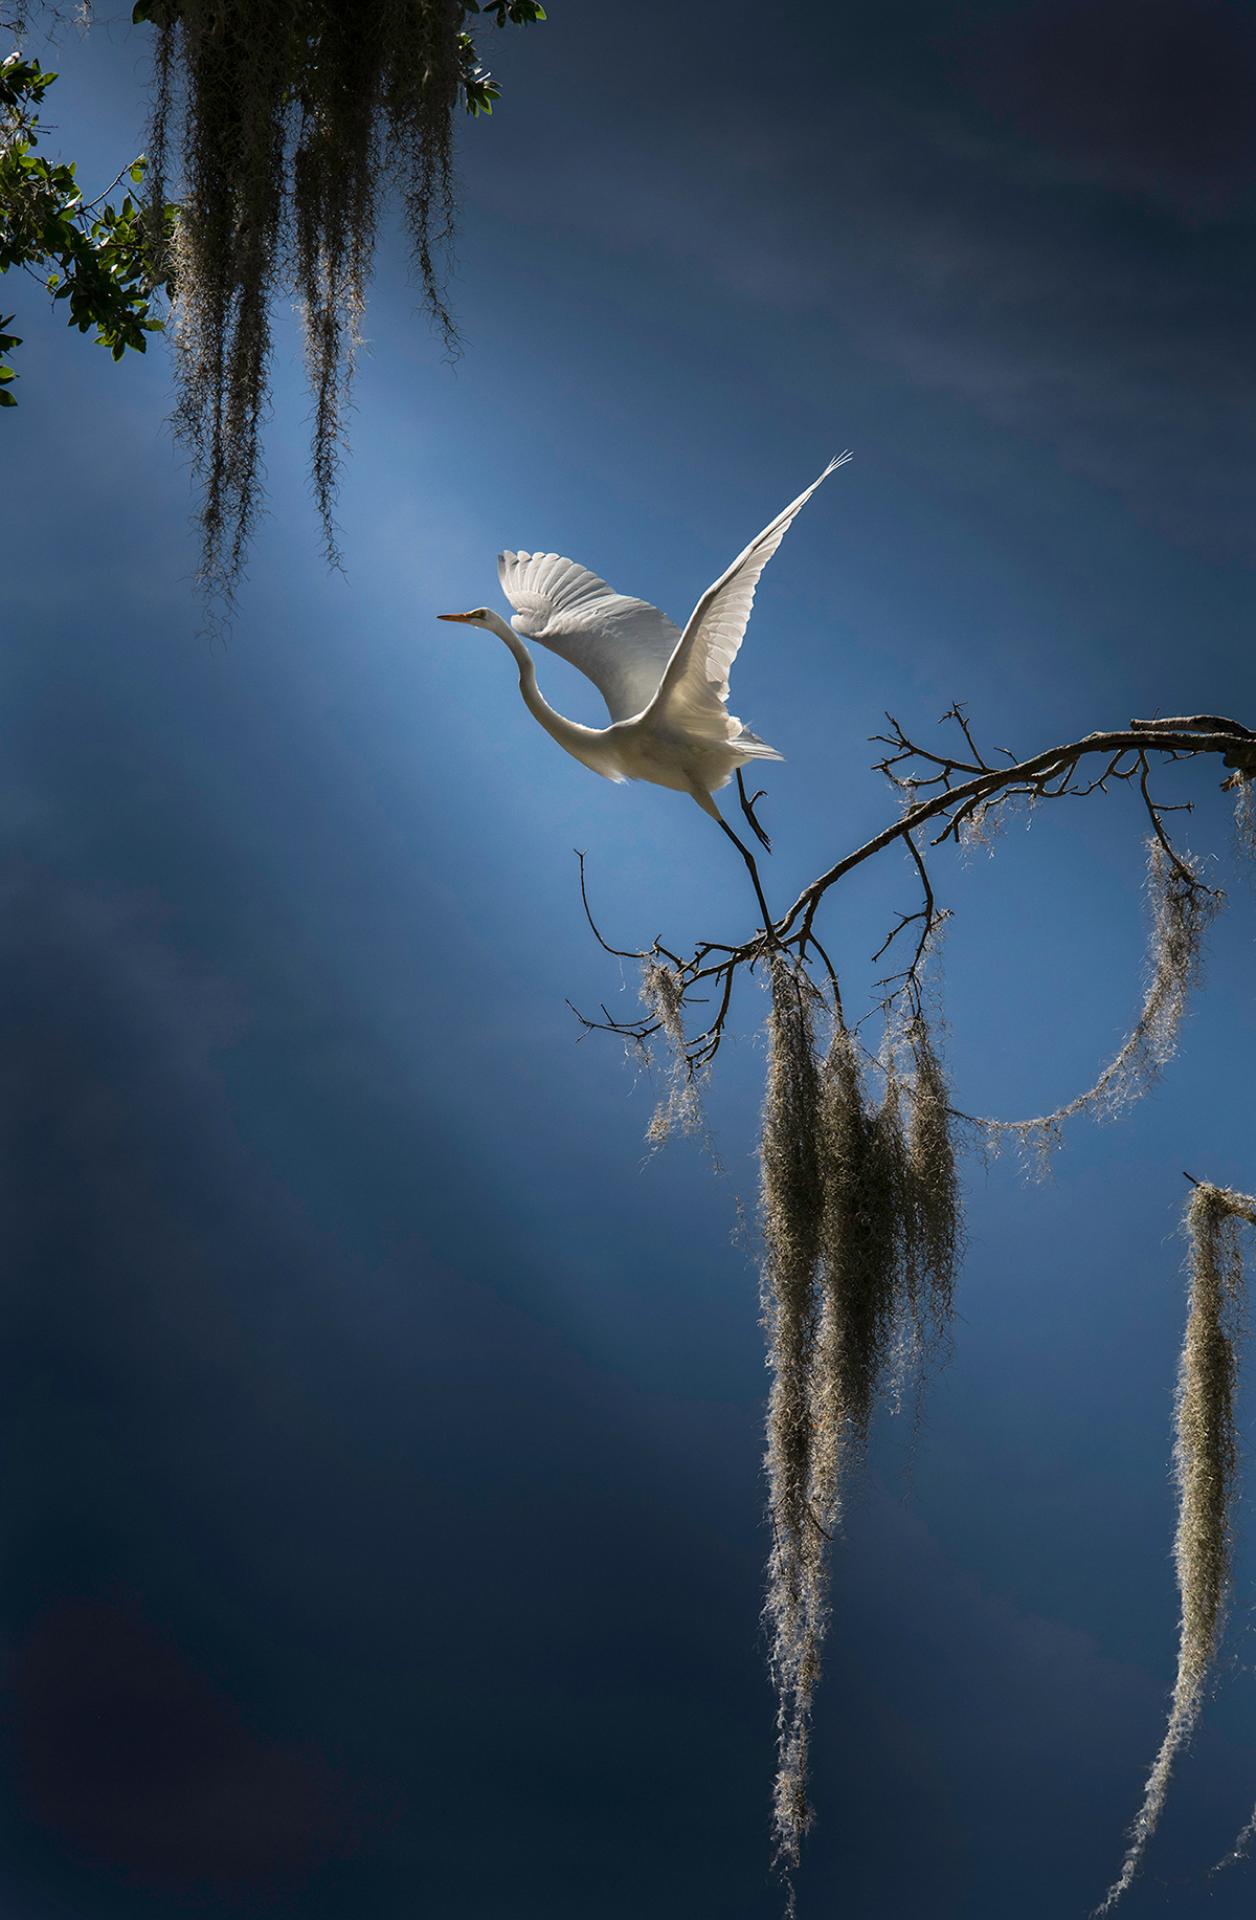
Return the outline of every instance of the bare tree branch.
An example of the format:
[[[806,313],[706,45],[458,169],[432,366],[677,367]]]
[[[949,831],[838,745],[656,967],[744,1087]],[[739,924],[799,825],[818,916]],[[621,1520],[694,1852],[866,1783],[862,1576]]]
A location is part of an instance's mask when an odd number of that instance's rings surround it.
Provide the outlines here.
[[[888,989],[885,1010],[902,994],[919,1010],[922,972],[930,942],[948,915],[939,908],[921,844],[921,830],[934,826],[928,846],[961,842],[990,813],[1009,802],[1084,798],[1117,785],[1136,785],[1153,834],[1182,885],[1203,894],[1210,892],[1174,848],[1164,818],[1193,804],[1159,801],[1152,789],[1153,768],[1214,754],[1238,770],[1226,784],[1250,778],[1249,762],[1256,762],[1256,732],[1236,720],[1211,714],[1131,721],[1126,728],[1094,732],[1020,760],[1001,747],[1006,762],[993,765],[977,744],[965,707],[957,700],[941,719],[958,727],[966,749],[962,756],[920,745],[887,713],[888,731],[872,738],[889,750],[875,765],[907,803],[899,817],[813,879],[779,918],[740,943],[703,938],[685,958],[656,941],[647,949],[621,949],[611,944],[596,925],[588,902],[584,855],[579,853],[581,900],[591,929],[602,948],[615,957],[668,965],[674,973],[682,1009],[702,1003],[698,990],[708,981],[715,985],[715,1011],[700,1032],[685,1039],[685,1059],[693,1072],[713,1061],[725,1032],[737,978],[773,950],[793,950],[804,965],[813,953],[823,966],[834,1004],[839,1006],[837,972],[814,933],[817,914],[829,891],[850,873],[890,847],[901,843],[914,863],[921,884],[921,906],[900,916],[872,957],[879,960],[910,926],[918,929],[909,965],[878,983]],[[580,1017],[583,1026],[644,1043],[659,1027],[647,1020],[617,1021],[607,1014],[601,1022]]]

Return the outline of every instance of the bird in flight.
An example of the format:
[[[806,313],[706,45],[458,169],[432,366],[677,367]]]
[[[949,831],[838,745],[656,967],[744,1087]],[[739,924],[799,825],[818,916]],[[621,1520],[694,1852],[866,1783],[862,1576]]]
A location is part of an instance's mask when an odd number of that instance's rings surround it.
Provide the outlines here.
[[[832,460],[819,477],[764,528],[699,600],[683,631],[651,603],[617,593],[592,572],[557,554],[507,550],[498,556],[499,584],[515,611],[510,625],[487,607],[437,617],[492,631],[507,645],[517,662],[522,699],[541,726],[575,759],[612,781],[644,780],[688,794],[737,846],[750,872],[766,929],[771,923],[753,855],[719,812],[712,795],[736,776],[743,812],[762,845],[771,848],[745,792],[742,770],[746,762],[783,757],[728,711],[730,671],[746,630],[759,577],[797,514],[827,477],[851,458],[849,451]],[[579,669],[600,689],[612,722],[602,729],[585,726],[558,714],[540,694],[534,662],[520,635],[549,649]]]

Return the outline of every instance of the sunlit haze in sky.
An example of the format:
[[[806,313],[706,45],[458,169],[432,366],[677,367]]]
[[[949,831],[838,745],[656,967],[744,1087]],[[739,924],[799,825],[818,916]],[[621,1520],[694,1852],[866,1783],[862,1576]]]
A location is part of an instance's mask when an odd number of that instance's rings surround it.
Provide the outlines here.
[[[2,1358],[3,1920],[775,1920],[782,1892],[768,1870],[773,1728],[761,1630],[763,1341],[752,1242],[763,993],[747,981],[708,1095],[718,1174],[696,1140],[646,1149],[656,1083],[566,1006],[635,1010],[635,971],[596,948],[581,913],[574,848],[614,945],[744,938],[754,907],[735,852],[681,795],[596,780],[535,726],[498,641],[434,616],[497,600],[501,547],[562,551],[679,619],[753,534],[844,446],[855,456],[808,505],[766,573],[733,682],[733,709],[788,757],[766,779],[774,904],[895,815],[868,741],[890,711],[923,738],[962,699],[980,741],[1024,753],[1141,715],[1218,711],[1254,723],[1256,14],[1226,0],[893,0],[874,8],[554,4],[544,27],[489,37],[501,106],[459,130],[458,361],[445,359],[385,223],[340,502],[346,575],[324,570],[305,468],[309,414],[294,323],[280,324],[266,453],[269,504],[229,638],[207,637],[195,592],[191,481],[171,437],[165,348],[116,366],[12,273],[20,405],[4,415],[3,993],[9,1225]],[[1183,1313],[1182,1174],[1256,1186],[1254,898],[1213,764],[1167,776],[1183,835],[1229,895],[1178,1060],[1121,1125],[1078,1124],[1044,1184],[1007,1158],[964,1163],[969,1238],[952,1356],[912,1420],[883,1420],[835,1559],[833,1627],[814,1733],[817,1822],[798,1883],[801,1920],[1080,1920],[1111,1881],[1161,1729],[1176,1649],[1169,1417]],[[990,852],[938,853],[948,1069],[960,1108],[1015,1117],[1045,1110],[1089,1083],[1137,1008],[1144,946],[1142,819],[1125,792],[1011,817]],[[1208,1877],[1256,1802],[1256,1515],[1241,1503],[1227,1653],[1128,1916],[1248,1916],[1256,1866]],[[143,143],[147,38],[107,3],[89,37],[61,36],[48,146],[102,186]],[[874,948],[915,894],[908,860],[890,852],[831,895],[823,930],[857,1008],[871,1003]],[[600,724],[596,691],[546,656],[540,686],[561,711]]]

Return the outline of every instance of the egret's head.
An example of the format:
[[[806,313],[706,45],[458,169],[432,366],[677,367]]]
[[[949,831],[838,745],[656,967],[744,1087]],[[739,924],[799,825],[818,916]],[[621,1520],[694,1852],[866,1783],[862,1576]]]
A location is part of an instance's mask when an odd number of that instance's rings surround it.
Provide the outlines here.
[[[488,610],[482,607],[471,611],[460,613],[443,614],[436,616],[441,620],[474,625],[482,627],[488,627],[490,616]]]

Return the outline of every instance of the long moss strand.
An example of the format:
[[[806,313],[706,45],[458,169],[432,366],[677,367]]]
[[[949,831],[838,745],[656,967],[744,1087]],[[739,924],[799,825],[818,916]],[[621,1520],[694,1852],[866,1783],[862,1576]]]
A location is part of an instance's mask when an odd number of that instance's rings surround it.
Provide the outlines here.
[[[1174,1469],[1179,1497],[1174,1556],[1181,1607],[1177,1671],[1165,1734],[1145,1786],[1142,1804],[1133,1824],[1121,1872],[1096,1912],[1109,1913],[1132,1883],[1163,1810],[1173,1765],[1196,1725],[1221,1634],[1229,1576],[1231,1519],[1238,1451],[1234,1417],[1236,1323],[1242,1306],[1243,1272],[1238,1236],[1239,1220],[1256,1218],[1256,1200],[1210,1185],[1200,1185],[1191,1196],[1186,1217],[1189,1246],[1189,1308],[1176,1390]]]

